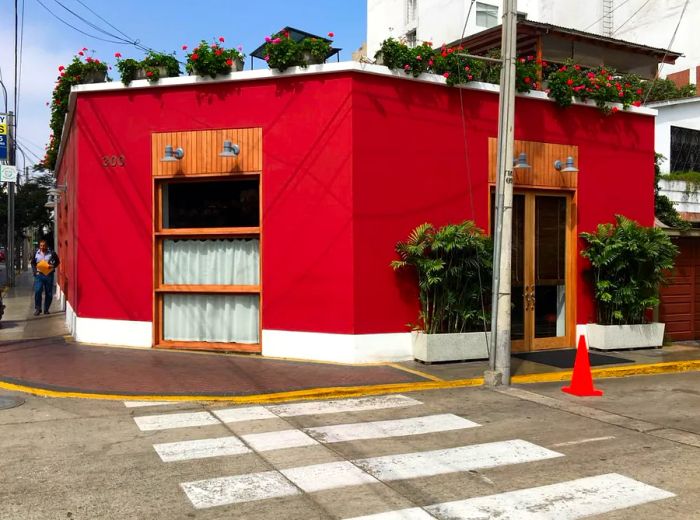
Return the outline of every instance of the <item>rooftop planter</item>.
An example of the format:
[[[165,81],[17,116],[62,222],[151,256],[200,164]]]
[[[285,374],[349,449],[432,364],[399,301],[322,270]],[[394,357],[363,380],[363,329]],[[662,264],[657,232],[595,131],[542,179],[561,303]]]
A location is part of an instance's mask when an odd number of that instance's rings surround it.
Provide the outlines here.
[[[484,298],[484,289],[490,289],[492,268],[492,246],[490,237],[486,236],[470,220],[459,224],[447,225],[437,229],[427,223],[415,228],[405,242],[400,242],[395,246],[400,259],[391,263],[392,268],[397,271],[409,271],[411,276],[415,275],[418,287],[420,308],[417,324],[412,325],[413,353],[415,359],[424,362],[432,362],[483,359],[488,357],[487,336],[484,330],[489,328],[490,319],[485,310],[488,303]]]
[[[180,75],[180,64],[173,54],[160,53],[153,51],[149,51],[145,58],[139,61],[129,58],[123,59],[120,52],[115,53],[115,57],[117,61],[116,67],[120,73],[122,83],[127,87],[134,79],[147,79],[150,83],[155,83],[162,77],[176,77]]]
[[[661,229],[642,226],[618,214],[614,224],[600,224],[595,232],[580,234],[587,246],[580,254],[591,262],[594,294],[597,305],[597,323],[588,327],[589,347],[602,350],[623,349],[662,346],[664,324],[648,323],[647,318],[650,310],[659,304],[658,286],[666,282],[666,274],[673,268],[678,249]]]
[[[186,71],[190,74],[214,78],[218,75],[224,75],[243,70],[243,63],[245,56],[242,52],[242,47],[227,49],[223,45],[224,41],[224,37],[220,37],[210,45],[203,39],[187,56]],[[182,49],[187,52],[188,47],[183,44]]]
[[[333,41],[329,39],[312,36],[308,36],[299,40],[293,39],[288,29],[283,30],[265,38],[266,43],[263,48],[263,58],[271,69],[276,69],[283,72],[289,68],[297,66],[305,67],[311,64],[322,64],[333,51],[332,45]],[[328,38],[334,37],[334,33],[328,32]]]

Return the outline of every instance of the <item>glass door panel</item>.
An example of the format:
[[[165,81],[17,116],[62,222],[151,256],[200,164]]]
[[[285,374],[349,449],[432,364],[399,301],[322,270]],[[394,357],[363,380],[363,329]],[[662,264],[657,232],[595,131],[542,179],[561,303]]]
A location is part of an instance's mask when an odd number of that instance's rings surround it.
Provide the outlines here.
[[[537,196],[535,202],[535,229],[534,244],[535,248],[534,277],[534,293],[532,297],[534,310],[534,338],[544,338],[561,337],[566,335],[566,269],[567,201],[566,197],[548,196]]]
[[[511,285],[511,340],[516,341],[525,339],[525,308],[524,304],[525,286],[525,195],[514,194],[513,198],[512,229]]]

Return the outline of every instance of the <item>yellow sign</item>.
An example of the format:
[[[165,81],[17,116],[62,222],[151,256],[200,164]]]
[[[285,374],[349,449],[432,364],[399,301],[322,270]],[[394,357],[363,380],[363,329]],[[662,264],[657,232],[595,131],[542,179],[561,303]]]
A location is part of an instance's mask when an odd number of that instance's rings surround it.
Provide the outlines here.
[[[0,123],[0,134],[7,134],[7,125],[3,123]]]

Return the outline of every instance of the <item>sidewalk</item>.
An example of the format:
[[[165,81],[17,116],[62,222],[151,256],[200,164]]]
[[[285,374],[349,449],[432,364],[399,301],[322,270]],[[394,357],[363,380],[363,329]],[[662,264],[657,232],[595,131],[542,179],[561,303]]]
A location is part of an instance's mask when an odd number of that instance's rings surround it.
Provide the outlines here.
[[[64,325],[65,315],[61,312],[33,317],[32,274],[26,271],[17,277],[17,286],[5,294],[6,313],[0,324],[0,389],[19,391],[54,397],[83,397],[107,399],[200,400],[223,400],[243,402],[260,402],[278,400],[345,396],[481,385],[487,361],[426,365],[414,362],[351,365],[266,358],[250,355],[141,349],[77,344],[68,336]],[[647,373],[665,373],[700,369],[700,344],[692,343],[655,349],[605,353],[613,364],[602,364],[594,369],[594,377],[617,377]],[[513,383],[567,381],[572,370],[513,357]]]

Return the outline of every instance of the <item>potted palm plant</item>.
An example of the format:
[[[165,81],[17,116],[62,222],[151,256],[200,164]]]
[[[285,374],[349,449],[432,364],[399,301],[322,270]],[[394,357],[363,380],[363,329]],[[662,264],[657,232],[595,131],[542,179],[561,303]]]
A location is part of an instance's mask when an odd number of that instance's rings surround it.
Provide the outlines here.
[[[485,311],[489,303],[485,296],[485,288],[490,288],[492,271],[492,242],[472,221],[466,221],[459,224],[449,224],[437,229],[433,225],[426,223],[414,229],[406,242],[400,242],[395,246],[400,259],[391,263],[394,270],[413,269],[417,278],[420,305],[419,322],[413,326],[413,354],[415,359],[425,363],[488,358],[487,342],[490,317]]]
[[[678,249],[661,229],[642,226],[620,215],[616,215],[616,223],[600,224],[594,233],[581,233],[587,247],[580,253],[591,262],[594,294],[597,305],[597,323],[587,325],[588,344],[591,348],[606,350],[663,346],[664,323],[648,323],[648,312],[659,303],[658,286],[666,282],[666,273],[673,269]]]

